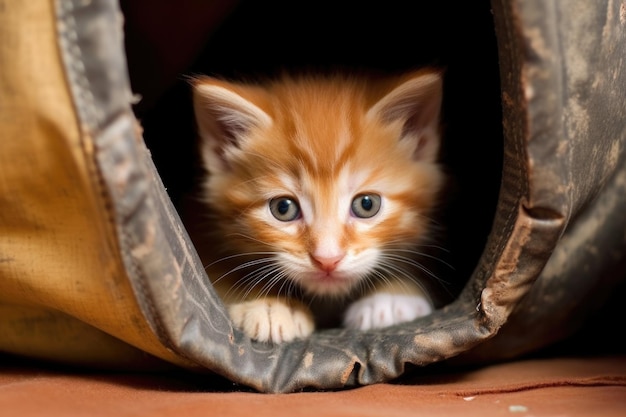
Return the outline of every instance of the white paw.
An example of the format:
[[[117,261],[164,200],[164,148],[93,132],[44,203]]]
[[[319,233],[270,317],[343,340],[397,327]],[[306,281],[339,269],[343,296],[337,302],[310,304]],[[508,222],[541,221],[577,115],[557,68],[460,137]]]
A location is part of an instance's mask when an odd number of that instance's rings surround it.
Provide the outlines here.
[[[229,313],[235,326],[239,328],[249,337],[261,342],[281,343],[308,336],[314,331],[314,321],[308,309],[299,303],[287,304],[284,300],[268,298],[237,303],[229,305]]]
[[[430,303],[426,297],[418,295],[404,295],[396,294],[380,293],[368,296],[353,303],[349,306],[344,317],[344,327],[361,330],[367,330],[375,328],[385,327],[404,322],[410,321],[416,318],[430,314],[433,309]]]

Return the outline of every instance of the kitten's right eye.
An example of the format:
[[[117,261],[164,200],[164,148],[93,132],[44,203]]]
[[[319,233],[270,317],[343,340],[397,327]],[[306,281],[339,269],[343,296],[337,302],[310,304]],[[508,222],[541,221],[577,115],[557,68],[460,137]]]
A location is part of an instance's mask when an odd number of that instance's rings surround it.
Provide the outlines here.
[[[281,197],[270,200],[269,204],[270,210],[273,216],[277,219],[281,221],[286,222],[292,221],[296,219],[300,216],[300,209],[297,201],[291,198],[287,197]]]

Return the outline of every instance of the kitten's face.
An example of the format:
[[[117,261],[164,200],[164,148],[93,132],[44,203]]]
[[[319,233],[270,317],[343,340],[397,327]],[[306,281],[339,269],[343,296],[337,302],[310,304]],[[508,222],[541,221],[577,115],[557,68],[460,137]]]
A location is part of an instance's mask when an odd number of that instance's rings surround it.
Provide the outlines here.
[[[205,187],[207,201],[222,218],[220,233],[236,253],[260,252],[273,259],[272,275],[290,280],[311,294],[326,295],[343,295],[361,286],[367,288],[369,279],[376,280],[376,271],[384,271],[386,276],[398,275],[397,268],[406,269],[397,256],[406,256],[405,249],[413,248],[428,235],[428,217],[442,183],[442,174],[435,161],[439,143],[438,120],[440,101],[440,80],[438,74],[426,73],[406,78],[371,91],[367,85],[347,80],[316,80],[284,81],[264,89],[248,86],[234,85],[211,79],[199,79],[196,84],[196,113],[204,143],[205,162],[210,173]]]

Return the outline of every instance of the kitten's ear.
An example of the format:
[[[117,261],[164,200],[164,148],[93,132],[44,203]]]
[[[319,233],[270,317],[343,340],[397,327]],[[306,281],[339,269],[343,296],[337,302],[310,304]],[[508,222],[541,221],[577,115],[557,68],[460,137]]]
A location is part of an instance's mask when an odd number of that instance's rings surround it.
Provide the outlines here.
[[[193,80],[193,99],[194,111],[202,143],[202,149],[203,157],[210,171],[229,169],[228,159],[233,150],[238,147],[252,128],[269,126],[272,120],[268,114],[244,96],[246,88],[208,77],[203,77]]]
[[[403,124],[402,140],[411,140],[415,142],[414,156],[416,160],[433,162],[437,159],[440,143],[440,116],[442,97],[442,79],[440,74],[435,72],[423,72],[417,74],[398,85],[370,108],[367,113],[367,117],[376,118],[385,123],[399,122]]]

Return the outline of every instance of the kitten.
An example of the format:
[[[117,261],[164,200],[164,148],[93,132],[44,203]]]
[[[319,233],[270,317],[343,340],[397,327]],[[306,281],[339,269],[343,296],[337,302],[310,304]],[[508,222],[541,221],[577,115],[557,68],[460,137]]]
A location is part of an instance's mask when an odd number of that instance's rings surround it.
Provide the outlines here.
[[[383,80],[344,76],[289,76],[262,84],[235,83],[203,76],[193,80],[194,109],[201,142],[201,158],[208,174],[202,186],[202,198],[213,218],[206,234],[205,250],[199,250],[215,288],[226,304],[234,324],[257,341],[278,343],[309,336],[317,326],[311,305],[322,305],[321,315],[343,316],[343,326],[365,330],[405,322],[430,313],[433,307],[419,277],[430,272],[420,264],[420,248],[431,237],[430,217],[445,179],[437,160],[440,143],[439,119],[442,96],[442,78],[436,70],[424,70]],[[335,310],[344,303],[348,304],[345,312]]]

